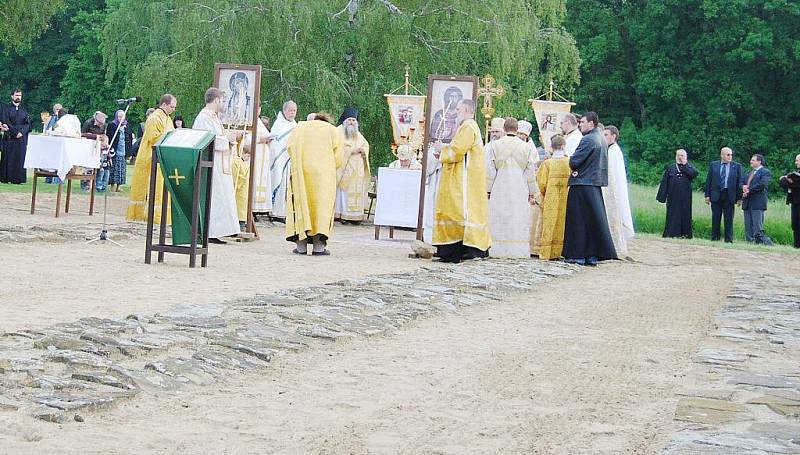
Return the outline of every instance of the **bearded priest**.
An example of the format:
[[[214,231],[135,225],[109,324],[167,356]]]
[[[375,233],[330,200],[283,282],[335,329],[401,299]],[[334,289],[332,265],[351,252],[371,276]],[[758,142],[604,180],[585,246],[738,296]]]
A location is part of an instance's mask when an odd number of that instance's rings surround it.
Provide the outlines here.
[[[369,144],[359,130],[358,110],[354,108],[349,108],[344,111],[339,120],[338,130],[342,139],[344,164],[338,176],[335,212],[335,218],[344,222],[359,223],[365,219],[364,210],[366,206],[367,194],[371,178],[369,163]]]

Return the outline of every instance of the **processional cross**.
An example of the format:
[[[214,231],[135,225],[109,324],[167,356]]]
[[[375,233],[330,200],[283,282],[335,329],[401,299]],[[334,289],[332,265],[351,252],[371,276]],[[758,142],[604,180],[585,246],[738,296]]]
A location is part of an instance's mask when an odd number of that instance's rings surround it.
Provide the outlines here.
[[[505,89],[501,86],[495,86],[496,80],[492,75],[488,74],[481,79],[482,84],[479,89],[478,95],[483,97],[484,101],[481,111],[485,119],[485,130],[486,140],[488,143],[489,133],[489,127],[491,119],[495,111],[493,104],[493,97],[501,97],[505,95]]]
[[[181,179],[185,179],[187,177],[179,175],[178,169],[176,167],[174,170],[174,174],[169,176],[168,178],[171,179],[175,179],[175,183],[177,187],[178,186],[180,185],[180,181]]]

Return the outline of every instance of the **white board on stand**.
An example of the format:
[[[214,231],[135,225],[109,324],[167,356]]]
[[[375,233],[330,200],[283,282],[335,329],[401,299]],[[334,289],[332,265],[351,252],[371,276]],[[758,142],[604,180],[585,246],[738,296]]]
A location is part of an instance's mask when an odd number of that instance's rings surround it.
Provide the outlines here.
[[[393,169],[383,167],[378,169],[377,188],[377,202],[374,221],[375,226],[386,226],[416,228],[418,219],[421,170]]]

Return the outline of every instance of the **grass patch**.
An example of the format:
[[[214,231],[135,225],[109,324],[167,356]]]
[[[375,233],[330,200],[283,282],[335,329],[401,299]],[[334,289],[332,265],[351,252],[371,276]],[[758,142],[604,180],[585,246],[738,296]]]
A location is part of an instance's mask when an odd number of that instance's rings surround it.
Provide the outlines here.
[[[666,214],[666,205],[657,202],[655,198],[658,187],[632,184],[629,190],[633,220],[637,233],[657,234],[659,236],[663,233]],[[784,198],[770,200],[765,216],[765,231],[773,240],[776,244],[787,245],[793,245],[793,235],[791,227],[790,208],[785,202]],[[703,193],[693,192],[693,234],[696,240],[711,239],[711,208],[705,204]],[[734,217],[734,242],[745,242],[743,217],[741,208],[736,207]],[[721,242],[709,242],[707,244],[719,247]]]
[[[28,170],[26,183],[22,184],[14,184],[0,183],[0,192],[24,193],[31,194],[33,181],[33,170]],[[39,178],[37,186],[37,193],[54,194],[58,191],[58,185],[45,183],[44,178]],[[121,192],[110,192],[109,197],[116,197],[127,196],[130,192],[130,184],[121,185]],[[73,181],[72,186],[73,193],[77,194],[81,193],[79,181]],[[129,183],[133,174],[133,165],[127,165],[127,179]],[[66,181],[62,189],[62,194],[66,194]]]

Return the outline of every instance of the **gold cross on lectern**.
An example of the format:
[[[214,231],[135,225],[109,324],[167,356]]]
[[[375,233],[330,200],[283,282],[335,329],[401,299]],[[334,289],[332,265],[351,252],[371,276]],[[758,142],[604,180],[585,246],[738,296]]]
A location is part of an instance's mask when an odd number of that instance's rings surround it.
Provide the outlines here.
[[[487,74],[481,79],[482,85],[479,89],[478,95],[483,97],[484,101],[481,112],[484,116],[486,124],[486,136],[488,141],[488,130],[490,121],[495,111],[493,104],[493,97],[501,97],[505,95],[505,89],[500,86],[495,86],[495,78],[489,74]]]
[[[175,182],[176,186],[180,186],[180,179],[184,179],[187,177],[179,175],[178,169],[176,167],[174,170],[174,174],[169,176],[168,178],[171,179],[175,179]]]

